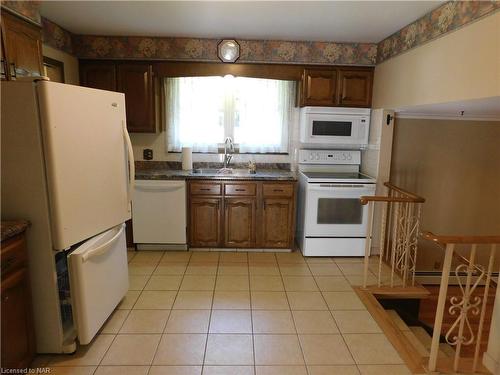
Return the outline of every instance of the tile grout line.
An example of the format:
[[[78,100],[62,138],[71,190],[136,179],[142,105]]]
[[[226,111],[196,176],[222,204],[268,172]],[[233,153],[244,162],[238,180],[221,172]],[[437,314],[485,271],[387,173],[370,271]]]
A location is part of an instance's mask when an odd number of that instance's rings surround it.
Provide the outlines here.
[[[205,368],[205,364],[208,346],[208,342],[210,331],[212,315],[213,310],[215,293],[217,285],[219,268],[220,263],[221,253],[217,252],[218,255],[217,260],[217,266],[215,272],[215,280],[213,288],[209,315],[207,331],[206,335],[204,352],[202,361],[201,366],[201,374],[199,375],[203,375]],[[210,249],[209,253],[213,253]]]
[[[139,295],[137,299],[131,307],[128,314],[127,313],[127,317],[123,322],[117,334],[115,334],[113,339],[112,341],[101,358],[95,370],[95,373],[101,365],[104,359],[108,353],[115,341],[119,335],[122,328],[125,323],[126,320],[131,313],[132,310],[147,284],[151,278],[154,271],[153,269],[153,271],[140,291]],[[130,262],[127,262],[127,270],[130,263],[138,254],[135,254],[133,258],[132,258]],[[163,255],[159,258],[157,263],[155,269],[157,268],[161,258],[164,256],[164,252]],[[149,373],[149,368],[148,371]]]
[[[252,302],[251,285],[250,264],[250,260],[247,252],[247,268],[248,272],[249,292],[248,290],[249,298],[249,302],[251,325],[251,333],[253,356],[253,371],[254,375],[256,375],[256,369],[257,363],[256,365],[255,350],[255,335],[254,328],[253,315]]]
[[[151,369],[151,368],[154,364],[154,362],[158,353],[158,350],[163,338],[169,320],[175,303],[180,290],[180,286],[181,286],[192,256],[192,253],[189,257],[186,267],[184,271],[175,296],[170,309],[168,317],[162,332],[160,335],[160,339],[159,339],[154,352],[152,360],[150,366],[148,370],[148,375]],[[166,257],[167,251],[165,251],[158,264],[159,265],[164,257]]]
[[[284,289],[285,297],[286,297],[289,309],[288,311],[292,317],[292,321],[294,326],[295,332],[295,333],[299,346],[302,356],[303,364],[305,368],[308,375],[310,375],[308,367],[306,363],[305,356],[301,341],[298,333],[290,303],[285,285],[282,271],[280,265],[279,261],[278,263],[278,267],[283,285]]]

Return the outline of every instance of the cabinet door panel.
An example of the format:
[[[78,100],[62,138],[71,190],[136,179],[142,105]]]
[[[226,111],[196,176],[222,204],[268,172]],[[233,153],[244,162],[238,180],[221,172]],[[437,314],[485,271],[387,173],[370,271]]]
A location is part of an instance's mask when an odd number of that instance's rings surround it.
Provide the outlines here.
[[[224,246],[229,247],[251,247],[255,246],[256,230],[255,232],[256,218],[256,198],[225,198],[225,213],[224,217],[225,225],[225,237]]]
[[[22,268],[10,274],[2,281],[1,294],[1,328],[2,332],[1,337],[1,364],[2,368],[27,368],[34,356],[34,347],[31,306],[31,298],[28,279],[27,268]]]
[[[351,106],[370,107],[371,103],[372,81],[372,77],[373,75],[371,71],[341,70],[339,74],[340,95],[339,104],[343,106]]]
[[[150,132],[154,133],[156,129],[155,122],[154,105],[153,73],[151,64],[136,64],[122,64],[118,65],[118,91],[125,93],[127,124],[128,132]]]
[[[222,198],[192,198],[190,200],[190,245],[194,247],[216,247],[220,246],[221,218],[221,212]]]
[[[331,106],[337,104],[336,96],[337,72],[334,70],[320,70],[304,69],[303,86],[304,93],[303,98],[304,102],[303,105]]]
[[[110,63],[81,63],[80,67],[81,85],[84,86],[99,89],[111,91],[117,91],[116,82],[116,68],[114,64]]]
[[[4,33],[5,49],[9,65],[8,70],[11,77],[26,75],[41,75],[42,67],[42,54],[41,29],[6,12],[2,12],[2,28]]]
[[[264,200],[263,209],[262,232],[262,237],[263,247],[280,248],[287,248],[291,246],[291,232],[293,229],[293,201],[290,199],[281,199],[269,198]]]

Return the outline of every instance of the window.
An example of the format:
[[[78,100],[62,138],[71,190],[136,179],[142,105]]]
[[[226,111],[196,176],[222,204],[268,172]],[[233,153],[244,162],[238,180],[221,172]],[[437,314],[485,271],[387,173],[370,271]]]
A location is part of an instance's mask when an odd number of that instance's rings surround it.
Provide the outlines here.
[[[227,77],[186,77],[165,79],[167,135],[168,151],[179,152],[183,146],[191,146],[195,152],[217,152],[227,136],[231,137],[242,153],[288,153],[288,132],[294,100],[295,82],[289,81],[226,76]]]

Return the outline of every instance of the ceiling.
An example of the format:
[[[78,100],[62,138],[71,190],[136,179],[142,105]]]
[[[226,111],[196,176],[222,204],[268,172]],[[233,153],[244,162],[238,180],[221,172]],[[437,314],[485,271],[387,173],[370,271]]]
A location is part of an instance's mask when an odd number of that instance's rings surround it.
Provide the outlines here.
[[[100,35],[163,36],[278,40],[356,42],[376,43],[440,5],[441,1],[224,1],[41,1],[41,15],[74,33]]]
[[[403,107],[396,109],[397,116],[402,117],[418,117],[447,118],[454,118],[467,120],[472,119],[481,120],[479,119],[500,121],[500,96],[484,98],[471,100],[454,102]]]

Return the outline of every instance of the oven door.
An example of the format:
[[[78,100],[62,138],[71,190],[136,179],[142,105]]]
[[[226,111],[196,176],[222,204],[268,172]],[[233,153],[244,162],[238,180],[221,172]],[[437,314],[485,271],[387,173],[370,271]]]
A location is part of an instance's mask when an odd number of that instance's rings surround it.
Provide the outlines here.
[[[351,184],[329,183],[309,183],[307,186],[305,219],[305,237],[366,237],[366,231],[368,216],[366,205],[361,205],[359,198],[363,196],[375,194],[375,184]]]
[[[363,145],[367,144],[368,128],[369,117],[365,116],[343,115],[320,114],[312,113],[306,115],[306,121],[302,126],[304,127],[301,141],[305,143],[327,144],[338,145]]]

